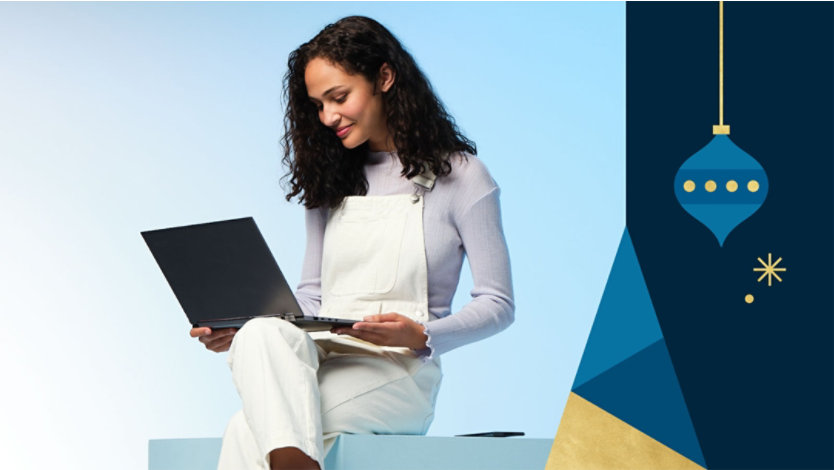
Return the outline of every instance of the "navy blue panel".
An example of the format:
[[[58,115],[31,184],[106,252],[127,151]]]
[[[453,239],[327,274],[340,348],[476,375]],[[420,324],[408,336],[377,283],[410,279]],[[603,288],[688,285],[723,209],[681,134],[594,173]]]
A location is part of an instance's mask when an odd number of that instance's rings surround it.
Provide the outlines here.
[[[711,128],[718,121],[718,3],[627,3],[627,224],[708,468],[834,468],[834,300],[832,296],[834,250],[834,162],[834,3],[725,2],[725,123],[731,127],[730,139],[761,164],[769,179],[768,195],[761,208],[733,230],[720,248],[713,235],[681,208],[671,188],[676,174],[684,161],[712,140]],[[783,282],[757,282],[758,257],[765,259],[783,257]],[[748,293],[756,299],[749,305],[743,300]]]
[[[660,340],[575,390],[579,395],[639,430],[702,466],[706,466],[695,432],[664,342]]]

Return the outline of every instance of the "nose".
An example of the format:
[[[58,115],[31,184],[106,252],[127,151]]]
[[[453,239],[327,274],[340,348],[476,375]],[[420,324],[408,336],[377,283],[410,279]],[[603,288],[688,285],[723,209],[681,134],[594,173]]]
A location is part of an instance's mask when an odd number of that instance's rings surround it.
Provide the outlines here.
[[[322,123],[326,126],[331,127],[336,127],[340,120],[340,116],[333,106],[329,106],[328,104],[324,104],[319,111],[319,118]]]

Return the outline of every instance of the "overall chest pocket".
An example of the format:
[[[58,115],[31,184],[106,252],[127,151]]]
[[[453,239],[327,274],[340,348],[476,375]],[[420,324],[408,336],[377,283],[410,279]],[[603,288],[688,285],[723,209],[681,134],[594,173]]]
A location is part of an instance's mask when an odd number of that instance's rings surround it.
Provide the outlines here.
[[[328,225],[324,239],[324,253],[322,269],[322,284],[324,289],[328,288],[333,295],[340,296],[348,295],[357,296],[385,294],[393,289],[396,283],[406,223],[406,215],[383,211],[353,211],[338,215],[338,223]]]

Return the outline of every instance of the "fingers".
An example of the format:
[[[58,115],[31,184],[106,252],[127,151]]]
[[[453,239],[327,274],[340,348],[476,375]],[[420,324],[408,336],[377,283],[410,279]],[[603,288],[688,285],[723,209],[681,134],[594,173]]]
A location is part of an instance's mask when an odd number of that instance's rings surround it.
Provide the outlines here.
[[[363,322],[386,322],[401,321],[407,318],[397,313],[386,313],[384,314],[380,314],[367,316],[363,318]]]
[[[217,352],[227,351],[231,344],[235,334],[239,330],[236,328],[225,328],[212,331],[210,328],[202,327],[204,328],[192,328],[190,335],[198,338],[200,342],[204,344],[207,349]]]
[[[365,332],[382,333],[400,331],[405,328],[405,324],[401,322],[396,322],[389,320],[384,321],[370,322],[366,321],[354,323],[352,330],[357,330]]]
[[[342,328],[333,331],[333,333],[346,335],[379,345],[388,346],[392,343],[390,336],[388,335],[373,331],[368,331],[346,328]]]
[[[338,328],[333,330],[334,333],[347,335],[379,345],[388,346],[393,346],[402,345],[403,341],[403,334],[406,328],[404,323],[387,320],[382,322],[355,322],[352,328]]]
[[[353,330],[349,328],[333,328],[332,330],[331,328],[331,333],[339,335],[347,335],[357,337],[362,332],[354,330]]]
[[[200,327],[198,328],[192,328],[190,331],[190,336],[194,338],[209,335],[213,332],[211,329],[207,327]]]
[[[352,328],[335,328],[330,331],[336,334],[342,334],[352,336],[382,346],[402,346],[414,349],[424,349],[427,339],[423,326],[411,319],[398,313],[386,313],[384,314],[372,315],[364,317],[363,321],[354,323]]]
[[[217,352],[224,352],[229,350],[231,345],[234,338],[234,334],[228,335],[218,339],[210,343],[206,343],[206,348],[212,351]]]

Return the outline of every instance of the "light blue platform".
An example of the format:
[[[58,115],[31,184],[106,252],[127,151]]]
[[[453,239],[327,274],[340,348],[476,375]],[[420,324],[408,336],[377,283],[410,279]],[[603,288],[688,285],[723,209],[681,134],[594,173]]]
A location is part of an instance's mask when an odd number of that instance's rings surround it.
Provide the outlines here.
[[[325,460],[325,470],[543,470],[552,444],[551,439],[447,437],[407,436],[399,435],[341,435]],[[202,439],[173,439],[151,440],[149,444],[149,470],[215,470],[222,440],[218,438]]]

